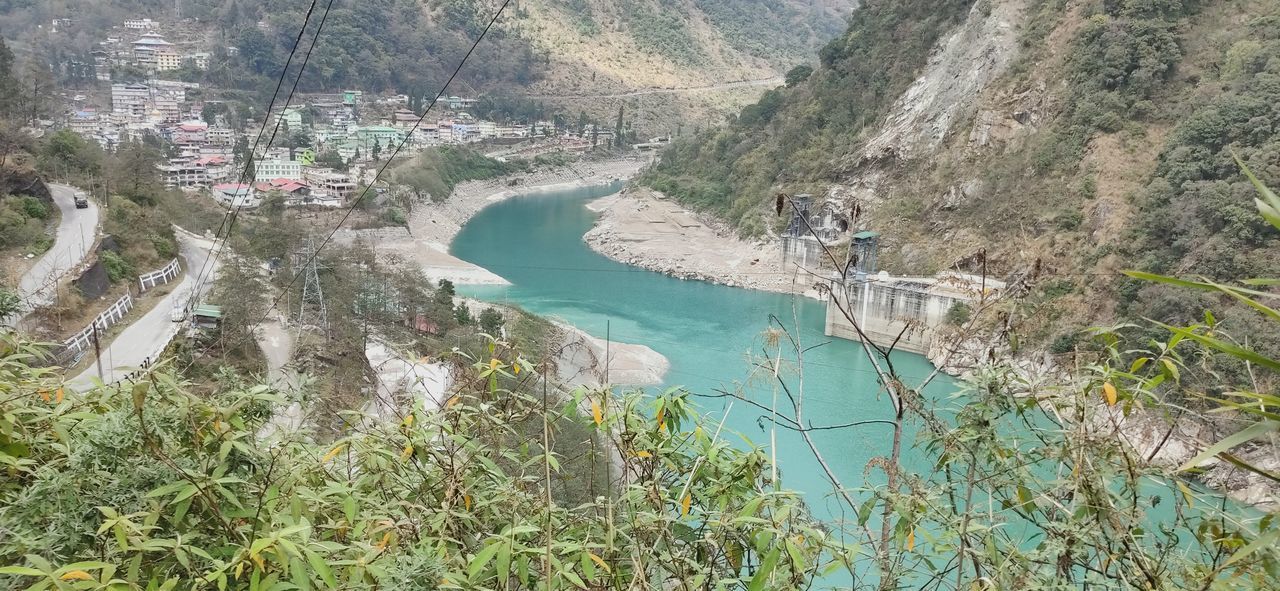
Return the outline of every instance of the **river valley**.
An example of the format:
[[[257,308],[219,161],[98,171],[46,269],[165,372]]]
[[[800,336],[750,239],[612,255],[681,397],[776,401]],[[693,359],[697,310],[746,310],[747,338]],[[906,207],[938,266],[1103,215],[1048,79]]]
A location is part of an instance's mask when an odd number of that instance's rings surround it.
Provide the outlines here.
[[[534,313],[563,320],[599,338],[646,345],[667,357],[671,364],[665,386],[689,388],[704,413],[717,422],[728,406],[721,392],[737,392],[768,408],[773,403],[772,375],[754,367],[765,356],[765,332],[775,317],[809,350],[803,357],[803,382],[793,352],[783,351],[792,371],[784,376],[793,392],[803,392],[804,416],[816,427],[891,417],[889,400],[879,394],[873,370],[858,344],[823,336],[824,304],[808,298],[683,280],[617,263],[591,250],[582,239],[597,216],[585,206],[590,201],[617,191],[621,183],[526,194],[485,208],[466,224],[452,244],[451,254],[499,275],[511,284],[460,286],[460,291],[477,298],[518,305]],[[875,423],[853,428],[813,432],[816,442],[846,488],[862,486],[864,468],[873,457],[888,453],[891,429],[887,424]],[[784,486],[803,492],[814,511],[825,520],[838,520],[837,506],[829,497],[834,489],[798,433],[777,429],[777,455]],[[770,438],[767,414],[740,401],[731,407],[726,423],[727,441],[738,444],[740,435],[754,445],[767,446]],[[923,357],[903,353],[894,359],[901,373],[914,384],[933,370]],[[940,398],[958,387],[942,375],[927,390]],[[927,472],[923,457],[907,457],[907,465]]]

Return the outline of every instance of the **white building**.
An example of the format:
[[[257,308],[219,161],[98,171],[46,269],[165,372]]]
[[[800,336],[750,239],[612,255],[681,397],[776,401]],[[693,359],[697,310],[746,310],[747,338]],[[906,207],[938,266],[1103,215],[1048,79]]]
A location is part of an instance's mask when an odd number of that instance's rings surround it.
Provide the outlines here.
[[[126,19],[123,24],[124,28],[132,30],[150,30],[155,28],[158,24],[157,22],[149,19]]]
[[[139,118],[146,115],[151,96],[151,90],[149,86],[141,84],[112,84],[112,113],[129,118]]]
[[[269,181],[277,179],[302,180],[302,169],[301,162],[279,159],[257,161],[255,168],[255,179],[261,181]]]
[[[198,53],[193,53],[182,56],[182,62],[201,70],[207,70],[209,65],[211,54],[204,52],[200,52]]]

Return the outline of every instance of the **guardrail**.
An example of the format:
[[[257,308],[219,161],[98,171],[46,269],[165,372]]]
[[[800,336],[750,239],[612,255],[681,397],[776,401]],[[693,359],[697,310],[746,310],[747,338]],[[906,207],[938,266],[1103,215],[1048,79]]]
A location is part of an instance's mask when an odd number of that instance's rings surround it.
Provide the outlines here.
[[[175,258],[168,264],[159,270],[143,274],[138,277],[141,293],[160,285],[166,284],[174,279],[181,272],[181,267],[177,258]]]
[[[63,347],[55,356],[59,363],[63,363],[72,357],[88,350],[92,345],[92,337],[95,325],[99,331],[103,331],[117,323],[134,307],[133,296],[127,293],[110,307],[95,318],[93,322],[77,333],[63,342]]]

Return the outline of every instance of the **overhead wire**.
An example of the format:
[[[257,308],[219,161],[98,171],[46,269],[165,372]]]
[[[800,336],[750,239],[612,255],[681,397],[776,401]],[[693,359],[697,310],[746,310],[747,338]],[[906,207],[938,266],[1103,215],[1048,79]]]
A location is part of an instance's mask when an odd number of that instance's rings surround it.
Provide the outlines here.
[[[253,144],[248,153],[245,166],[237,180],[236,197],[240,195],[239,187],[244,185],[247,179],[251,188],[256,184],[257,168],[254,164],[258,148],[275,108],[275,104],[293,59],[301,43],[318,1],[312,0],[289,55],[282,69],[270,102],[264,115],[262,124]],[[188,298],[186,310],[190,313],[204,286],[212,277],[219,257],[231,235],[236,217],[244,207],[244,201],[233,199],[232,204],[224,216],[209,251],[196,277],[196,282]],[[291,102],[324,26],[333,4],[333,0],[329,0],[286,99],[282,110],[287,110]],[[267,143],[268,148],[273,144],[283,121],[282,116],[277,119]],[[251,178],[249,173],[250,169],[254,170]]]
[[[458,65],[426,108],[407,132],[383,165],[378,169],[372,181],[367,184],[334,227],[312,251],[308,258],[298,268],[303,269],[312,264],[363,201],[404,147],[431,111],[444,95],[476,49],[509,5],[512,0],[504,0],[460,61]],[[245,333],[250,334],[269,317],[302,274],[300,270],[293,274],[289,282],[280,290],[280,294],[276,296],[260,318],[251,324]]]

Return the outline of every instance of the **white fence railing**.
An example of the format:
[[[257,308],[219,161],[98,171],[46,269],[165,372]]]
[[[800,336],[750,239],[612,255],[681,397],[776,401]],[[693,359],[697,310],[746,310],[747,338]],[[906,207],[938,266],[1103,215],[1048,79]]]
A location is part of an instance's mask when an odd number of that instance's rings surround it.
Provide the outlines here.
[[[60,361],[64,361],[92,347],[92,337],[95,325],[99,331],[103,331],[117,323],[134,307],[133,297],[128,292],[109,308],[97,316],[94,321],[77,333],[63,342],[63,348],[56,356]]]
[[[140,284],[140,291],[144,292],[159,285],[166,284],[175,278],[179,273],[181,269],[178,259],[174,258],[171,262],[161,269],[155,271],[140,275],[138,279]]]

